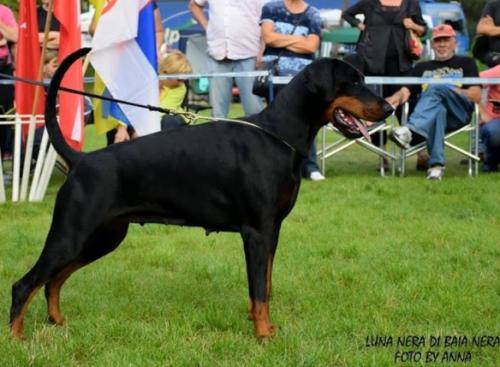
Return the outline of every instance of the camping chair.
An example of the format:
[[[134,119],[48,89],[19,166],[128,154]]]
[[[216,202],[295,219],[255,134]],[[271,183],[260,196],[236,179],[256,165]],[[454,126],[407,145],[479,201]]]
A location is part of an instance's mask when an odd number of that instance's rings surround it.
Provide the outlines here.
[[[479,155],[479,121],[480,117],[479,110],[479,106],[475,104],[474,112],[469,123],[466,125],[456,130],[445,133],[445,146],[465,156],[468,161],[468,176],[477,176],[478,174],[480,158]],[[425,141],[407,149],[400,149],[398,168],[401,176],[404,176],[406,171],[406,159],[411,156],[427,148]],[[468,133],[468,151],[450,142],[449,139],[461,133]],[[407,123],[409,111],[409,104],[405,103],[403,107],[403,111],[402,126]]]
[[[203,82],[203,78],[198,79],[192,79],[184,81],[186,88],[186,93],[182,102],[182,106],[185,110],[193,112],[197,114],[201,111],[213,108],[209,104],[207,98],[208,94],[208,90],[204,90]]]

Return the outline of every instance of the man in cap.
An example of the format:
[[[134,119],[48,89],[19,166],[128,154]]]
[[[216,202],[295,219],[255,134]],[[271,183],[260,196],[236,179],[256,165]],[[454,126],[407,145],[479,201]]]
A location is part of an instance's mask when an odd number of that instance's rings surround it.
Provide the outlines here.
[[[411,146],[425,140],[430,157],[428,174],[427,178],[441,180],[444,174],[445,166],[444,150],[445,132],[459,129],[470,121],[474,106],[474,102],[480,102],[480,87],[476,85],[462,85],[455,82],[455,84],[437,84],[403,87],[393,95],[387,98],[388,102],[395,106],[404,103],[409,100],[410,96],[417,102],[407,124],[393,130],[390,137],[400,147],[407,149]],[[447,24],[440,24],[433,28],[432,32],[431,45],[435,55],[434,60],[420,62],[415,65],[410,76],[437,79],[473,77],[478,77],[478,71],[474,59],[466,56],[455,55],[456,43],[456,34],[453,28]]]

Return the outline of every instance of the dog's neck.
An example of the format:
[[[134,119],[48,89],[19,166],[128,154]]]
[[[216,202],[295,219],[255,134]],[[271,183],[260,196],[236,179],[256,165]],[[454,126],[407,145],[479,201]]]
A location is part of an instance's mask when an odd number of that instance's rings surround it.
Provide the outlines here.
[[[322,105],[321,99],[311,93],[302,89],[299,81],[291,80],[295,88],[288,88],[283,90],[269,106],[259,114],[258,120],[263,128],[271,132],[290,145],[302,156],[307,156],[309,151],[310,146],[319,130],[326,122],[323,115],[326,105]],[[286,111],[285,115],[282,111]]]

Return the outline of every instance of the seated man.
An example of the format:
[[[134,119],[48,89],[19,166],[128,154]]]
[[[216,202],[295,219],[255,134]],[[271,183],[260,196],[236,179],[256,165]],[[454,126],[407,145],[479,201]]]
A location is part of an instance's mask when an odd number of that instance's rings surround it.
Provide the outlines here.
[[[408,121],[407,125],[399,127],[393,130],[390,137],[400,147],[407,149],[425,139],[430,157],[429,162],[428,179],[442,179],[445,170],[444,143],[445,132],[456,130],[469,123],[474,107],[474,102],[479,102],[480,96],[480,86],[464,86],[435,84],[410,87],[403,87],[393,95],[387,98],[388,102],[395,106],[407,101],[411,95],[417,98],[416,106]],[[435,79],[473,77],[479,77],[474,58],[455,55],[456,41],[456,34],[452,27],[446,24],[441,24],[433,28],[431,42],[436,59],[417,63],[414,67],[411,76],[420,77],[427,77]]]
[[[480,139],[484,146],[485,160],[484,158],[483,172],[498,172],[500,161],[500,85],[489,85],[487,88],[487,94],[485,100],[481,100],[480,111],[481,120],[480,123]],[[490,69],[484,71],[480,73],[481,77],[492,78],[496,78],[500,77],[500,64]]]

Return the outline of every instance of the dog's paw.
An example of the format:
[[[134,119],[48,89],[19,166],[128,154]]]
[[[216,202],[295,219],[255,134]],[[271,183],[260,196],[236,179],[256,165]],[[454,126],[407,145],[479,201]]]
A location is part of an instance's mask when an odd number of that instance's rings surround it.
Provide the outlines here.
[[[272,337],[276,334],[277,329],[272,323],[268,322],[257,322],[255,325],[255,332],[256,338],[260,341],[266,340]]]

